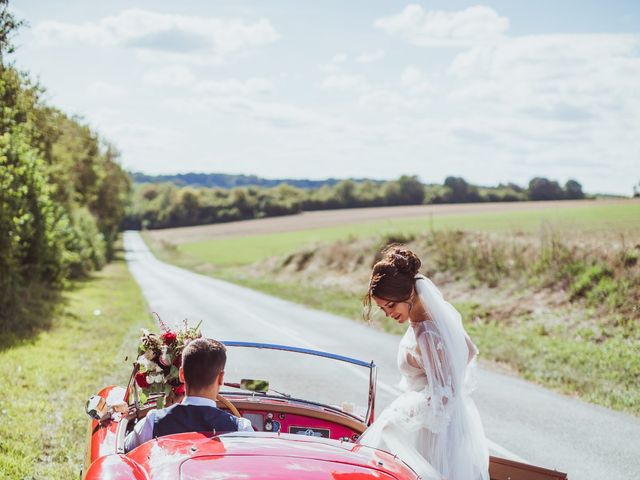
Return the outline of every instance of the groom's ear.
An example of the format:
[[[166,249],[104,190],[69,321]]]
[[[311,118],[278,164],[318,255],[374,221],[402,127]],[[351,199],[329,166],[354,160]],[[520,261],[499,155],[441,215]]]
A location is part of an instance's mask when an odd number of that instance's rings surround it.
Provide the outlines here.
[[[179,379],[181,383],[185,383],[184,378],[184,371],[182,366],[180,367],[179,368]]]

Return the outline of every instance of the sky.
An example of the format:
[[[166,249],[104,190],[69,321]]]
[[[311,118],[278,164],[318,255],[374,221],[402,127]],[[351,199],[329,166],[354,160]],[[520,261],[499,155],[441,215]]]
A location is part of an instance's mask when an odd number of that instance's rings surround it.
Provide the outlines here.
[[[47,101],[70,114],[79,115],[121,152],[120,160],[125,169],[153,174],[197,172],[253,174],[268,178],[398,178],[401,174],[416,175],[425,183],[440,183],[450,174],[482,186],[511,182],[525,186],[532,177],[543,176],[563,183],[576,178],[587,192],[631,195],[640,178],[640,2],[588,0],[511,0],[476,2],[453,0],[409,3],[377,0],[270,1],[210,0],[163,1],[20,0],[12,3],[11,10],[29,24],[13,39],[18,49],[12,59],[45,87]]]

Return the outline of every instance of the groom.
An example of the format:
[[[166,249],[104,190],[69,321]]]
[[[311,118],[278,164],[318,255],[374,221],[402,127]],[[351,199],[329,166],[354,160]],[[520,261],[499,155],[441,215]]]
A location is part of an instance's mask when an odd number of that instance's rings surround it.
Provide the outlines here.
[[[136,425],[125,441],[125,451],[129,452],[141,444],[156,437],[186,432],[223,431],[253,431],[250,420],[236,417],[216,407],[216,398],[224,379],[224,369],[226,362],[226,350],[223,344],[211,339],[200,338],[192,341],[182,351],[182,365],[179,370],[180,379],[185,385],[186,396],[182,402],[160,410],[152,410],[140,421]]]

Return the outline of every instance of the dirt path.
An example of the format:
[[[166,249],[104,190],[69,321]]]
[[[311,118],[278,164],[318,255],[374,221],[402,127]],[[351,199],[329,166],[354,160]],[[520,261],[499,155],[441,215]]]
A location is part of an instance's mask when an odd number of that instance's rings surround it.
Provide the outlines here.
[[[207,225],[148,231],[151,236],[177,244],[244,235],[251,235],[295,231],[377,221],[393,218],[393,219],[461,214],[475,214],[583,207],[596,204],[600,206],[622,204],[627,204],[635,200],[619,200],[526,202],[514,202],[403,206],[317,211],[285,216]]]

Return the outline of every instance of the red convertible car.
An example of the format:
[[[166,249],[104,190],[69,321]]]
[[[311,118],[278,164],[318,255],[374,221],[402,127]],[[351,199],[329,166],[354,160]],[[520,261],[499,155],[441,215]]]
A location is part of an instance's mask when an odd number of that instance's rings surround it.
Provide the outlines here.
[[[319,351],[278,345],[240,342],[224,342],[229,351],[225,377],[230,380],[218,398],[218,406],[251,421],[255,432],[191,432],[155,438],[126,453],[124,449],[125,435],[156,405],[153,397],[141,404],[134,371],[127,387],[109,386],[89,399],[87,411],[91,418],[88,445],[82,476],[85,480],[226,479],[319,479],[350,480],[385,479],[407,480],[420,478],[411,468],[391,453],[358,444],[359,435],[373,422],[376,391],[376,366],[372,363]],[[491,480],[537,480],[566,479],[566,474],[491,456],[490,470]]]

